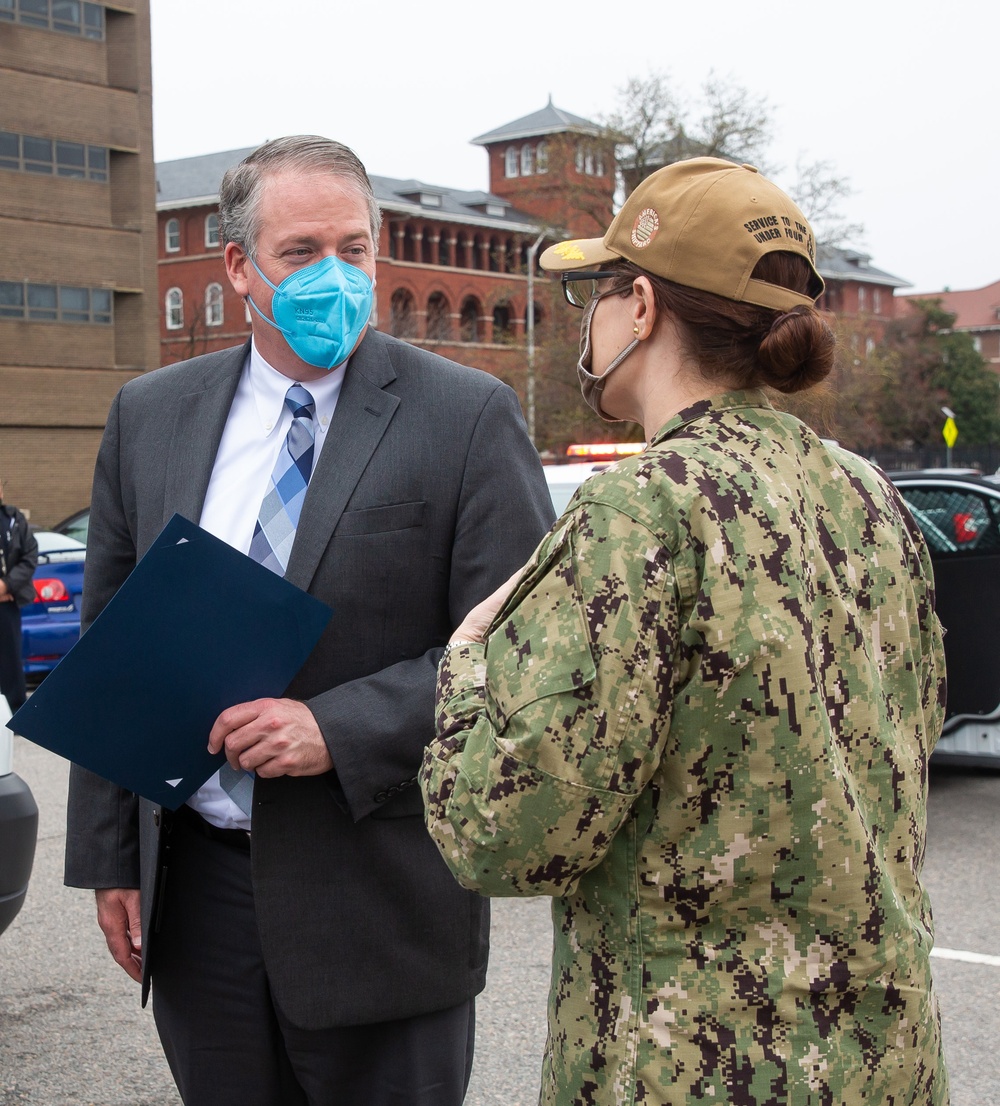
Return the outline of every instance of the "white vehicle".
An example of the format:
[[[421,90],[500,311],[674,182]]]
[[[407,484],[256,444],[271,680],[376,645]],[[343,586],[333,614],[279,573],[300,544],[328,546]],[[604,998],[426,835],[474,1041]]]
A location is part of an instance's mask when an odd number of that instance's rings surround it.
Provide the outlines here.
[[[0,934],[13,920],[23,904],[33,863],[37,835],[38,809],[30,789],[13,771],[13,732],[6,727],[11,715],[6,699],[0,694]]]
[[[588,462],[548,465],[544,466],[544,472],[557,517],[564,511],[572,495],[583,481],[593,474],[607,469],[613,462]]]

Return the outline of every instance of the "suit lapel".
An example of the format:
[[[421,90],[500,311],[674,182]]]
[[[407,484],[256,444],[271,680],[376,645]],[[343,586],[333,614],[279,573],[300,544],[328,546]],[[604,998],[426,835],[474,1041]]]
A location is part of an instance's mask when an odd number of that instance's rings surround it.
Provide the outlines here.
[[[344,509],[385,432],[400,402],[399,398],[382,390],[396,378],[383,337],[371,328],[350,361],[327,437],[309,485],[285,576],[290,582],[307,591]]]
[[[175,512],[196,523],[199,521],[219,445],[249,348],[248,343],[242,347],[224,351],[206,365],[202,386],[181,396],[176,406],[175,423],[168,450],[163,519],[164,525]]]

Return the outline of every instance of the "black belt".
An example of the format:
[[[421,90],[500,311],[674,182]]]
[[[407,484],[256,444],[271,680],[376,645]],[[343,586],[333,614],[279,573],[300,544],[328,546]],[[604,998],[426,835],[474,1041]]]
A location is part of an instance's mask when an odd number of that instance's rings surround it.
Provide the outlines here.
[[[216,841],[245,850],[249,853],[251,846],[250,832],[241,829],[217,827],[206,820],[196,811],[185,803],[173,814],[176,819],[203,836]]]

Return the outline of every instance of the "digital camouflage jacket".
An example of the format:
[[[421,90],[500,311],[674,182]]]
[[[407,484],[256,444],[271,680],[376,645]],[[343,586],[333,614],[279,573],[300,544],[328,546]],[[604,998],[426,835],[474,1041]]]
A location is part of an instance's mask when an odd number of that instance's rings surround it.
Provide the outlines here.
[[[642,453],[587,481],[543,542],[493,624],[486,644],[449,650],[438,674],[438,738],[426,753],[421,779],[430,831],[459,881],[488,895],[552,895],[555,945],[540,1102],[554,1106],[644,1103],[668,1106],[946,1106],[948,1093],[930,965],[932,915],[920,878],[925,842],[928,759],[943,721],[945,664],[923,538],[891,485],[861,459],[823,442],[801,423],[749,390],[702,402],[673,417]]]

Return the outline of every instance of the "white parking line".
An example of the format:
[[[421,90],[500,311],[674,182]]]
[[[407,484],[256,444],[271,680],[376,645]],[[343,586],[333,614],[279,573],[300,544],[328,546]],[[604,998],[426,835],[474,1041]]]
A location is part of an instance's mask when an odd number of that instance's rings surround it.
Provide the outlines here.
[[[1000,967],[1000,956],[976,953],[968,951],[934,947],[931,952],[932,956],[945,959],[996,967]]]

